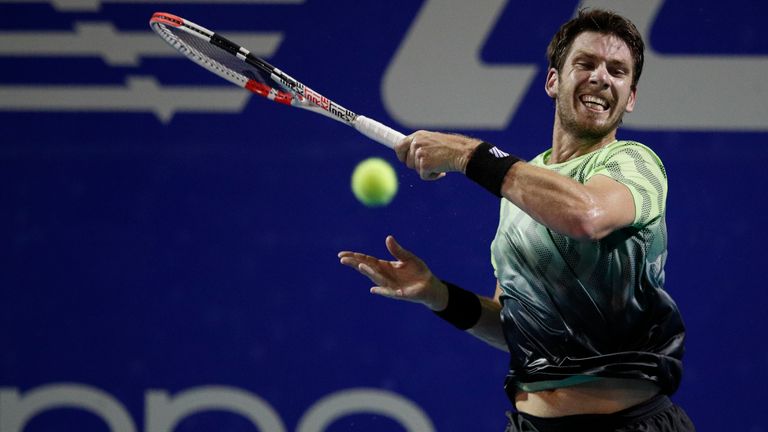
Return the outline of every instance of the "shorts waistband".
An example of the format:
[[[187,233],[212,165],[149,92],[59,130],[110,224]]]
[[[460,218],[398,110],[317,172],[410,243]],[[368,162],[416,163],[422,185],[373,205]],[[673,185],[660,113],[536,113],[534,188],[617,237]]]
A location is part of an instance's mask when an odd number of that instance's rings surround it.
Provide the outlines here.
[[[624,425],[636,421],[640,421],[646,418],[654,415],[672,406],[672,402],[666,395],[660,394],[642,403],[618,412],[610,414],[591,414],[573,415],[554,418],[543,418],[520,412],[518,414],[529,422],[540,432],[547,432],[564,430],[569,427],[575,430],[585,427],[588,430],[610,429],[616,425]]]

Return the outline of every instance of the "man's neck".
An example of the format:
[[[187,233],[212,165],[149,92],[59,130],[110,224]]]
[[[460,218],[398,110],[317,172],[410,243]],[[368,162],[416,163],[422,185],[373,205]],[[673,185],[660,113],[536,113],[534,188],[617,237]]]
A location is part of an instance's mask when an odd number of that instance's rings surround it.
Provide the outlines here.
[[[615,141],[616,131],[615,129],[609,133],[601,137],[580,137],[573,134],[556,125],[553,131],[553,138],[552,151],[548,163],[552,164],[557,163],[562,163],[589,153],[604,147],[609,144]]]

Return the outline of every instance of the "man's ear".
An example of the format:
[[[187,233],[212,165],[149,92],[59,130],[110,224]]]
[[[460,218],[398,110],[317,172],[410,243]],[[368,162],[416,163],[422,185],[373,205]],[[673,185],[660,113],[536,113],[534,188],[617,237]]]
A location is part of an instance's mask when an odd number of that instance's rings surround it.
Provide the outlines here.
[[[546,80],[545,85],[545,90],[548,96],[553,99],[556,99],[559,80],[558,71],[551,67],[548,71]]]
[[[631,90],[626,108],[625,107],[625,112],[630,113],[634,110],[635,102],[636,104],[636,94],[637,90],[636,86],[633,86]]]

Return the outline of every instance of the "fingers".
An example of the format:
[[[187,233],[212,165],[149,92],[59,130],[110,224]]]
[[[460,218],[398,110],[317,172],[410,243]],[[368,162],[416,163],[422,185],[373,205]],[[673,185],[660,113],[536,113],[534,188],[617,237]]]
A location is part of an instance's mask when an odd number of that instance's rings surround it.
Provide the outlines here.
[[[340,263],[349,267],[353,268],[377,285],[386,285],[387,280],[380,270],[380,268],[377,264],[378,260],[374,258],[362,254],[347,252],[339,253]]]
[[[415,151],[414,160],[415,158],[415,170],[418,172],[421,179],[430,181],[437,180],[445,176],[445,173],[433,166],[434,161],[429,156],[426,149],[420,148]]]
[[[410,135],[405,137],[402,141],[395,145],[395,151],[399,160],[409,168],[414,170],[419,171],[424,159],[424,153],[423,148],[425,135],[429,133],[425,131],[417,131]]]
[[[363,264],[370,268],[374,267],[379,260],[377,258],[367,255],[359,253],[346,251],[341,251],[338,255],[341,264],[354,268],[359,270],[359,266]]]
[[[361,265],[365,265],[367,269],[371,269],[371,263],[375,258],[362,254],[353,252],[343,251],[338,254],[339,260],[341,264],[354,269],[365,275],[365,271],[361,270]]]
[[[385,261],[365,254],[348,251],[344,251],[337,253],[341,264],[353,268],[373,282],[375,286],[369,289],[372,294],[395,299],[414,301],[420,301],[419,289],[425,277],[429,276],[429,270],[423,262],[414,254],[404,248],[391,235],[386,238],[385,243],[388,250],[397,261]]]
[[[397,156],[400,161],[410,168],[414,167],[408,163],[408,158],[415,135],[415,133],[405,137],[402,141],[401,141],[395,145],[395,151]]]
[[[377,267],[382,260],[372,256],[356,252],[346,251],[342,251],[337,254],[341,264],[356,268],[361,264],[365,264],[369,268]],[[411,261],[420,259],[416,255],[401,246],[391,234],[385,240],[385,244],[391,255],[399,261],[404,262]],[[396,263],[390,262],[390,264],[398,264]]]
[[[385,244],[387,248],[391,255],[399,261],[404,262],[410,261],[417,257],[416,255],[402,247],[391,234],[385,240]]]
[[[372,256],[357,252],[347,251],[342,251],[337,254],[339,259],[347,258],[351,260],[355,260],[360,262],[373,263],[380,260],[377,258]]]
[[[343,256],[340,261],[343,264],[353,268],[371,280],[371,281],[377,285],[371,288],[370,289],[371,294],[379,295],[384,297],[393,298],[402,298],[404,294],[403,290],[399,288],[397,289],[390,288],[385,286],[387,281],[380,273],[374,270],[371,266],[359,261],[352,256]],[[350,252],[343,252],[338,255],[345,253],[354,254]]]
[[[441,179],[446,176],[446,172],[431,172],[428,171],[424,172],[420,172],[420,176],[422,180],[431,181],[433,181]]]
[[[409,168],[418,172],[421,179],[426,180],[438,180],[446,175],[434,165],[440,158],[435,159],[434,148],[430,152],[430,147],[434,147],[438,142],[435,137],[438,133],[426,131],[417,131],[406,137],[395,146],[395,151],[399,160]]]
[[[370,289],[371,294],[379,295],[384,297],[391,298],[400,298],[404,297],[404,293],[402,289],[393,289],[379,286],[375,286]]]
[[[383,275],[370,266],[369,266],[364,263],[360,263],[357,268],[359,272],[367,277],[374,283],[378,285],[385,285],[386,281]]]
[[[387,263],[371,256],[359,253],[343,251],[338,254],[341,264],[353,268],[366,277],[377,286],[371,288],[371,293],[388,297],[403,297],[402,289],[393,289],[386,287],[392,283],[386,276],[386,269],[382,266],[391,265],[397,267],[398,263]]]

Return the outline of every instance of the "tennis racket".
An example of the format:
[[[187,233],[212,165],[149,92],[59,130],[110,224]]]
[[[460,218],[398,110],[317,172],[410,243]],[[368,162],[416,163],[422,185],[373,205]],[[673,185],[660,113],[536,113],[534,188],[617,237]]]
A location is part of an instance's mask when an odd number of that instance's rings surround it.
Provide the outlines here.
[[[161,38],[188,58],[213,73],[238,86],[278,103],[308,110],[347,124],[366,136],[390,148],[403,139],[404,135],[376,121],[355,113],[316,92],[264,60],[251,54],[247,49],[201,26],[180,17],[168,13],[156,12],[150,20],[150,26]]]

